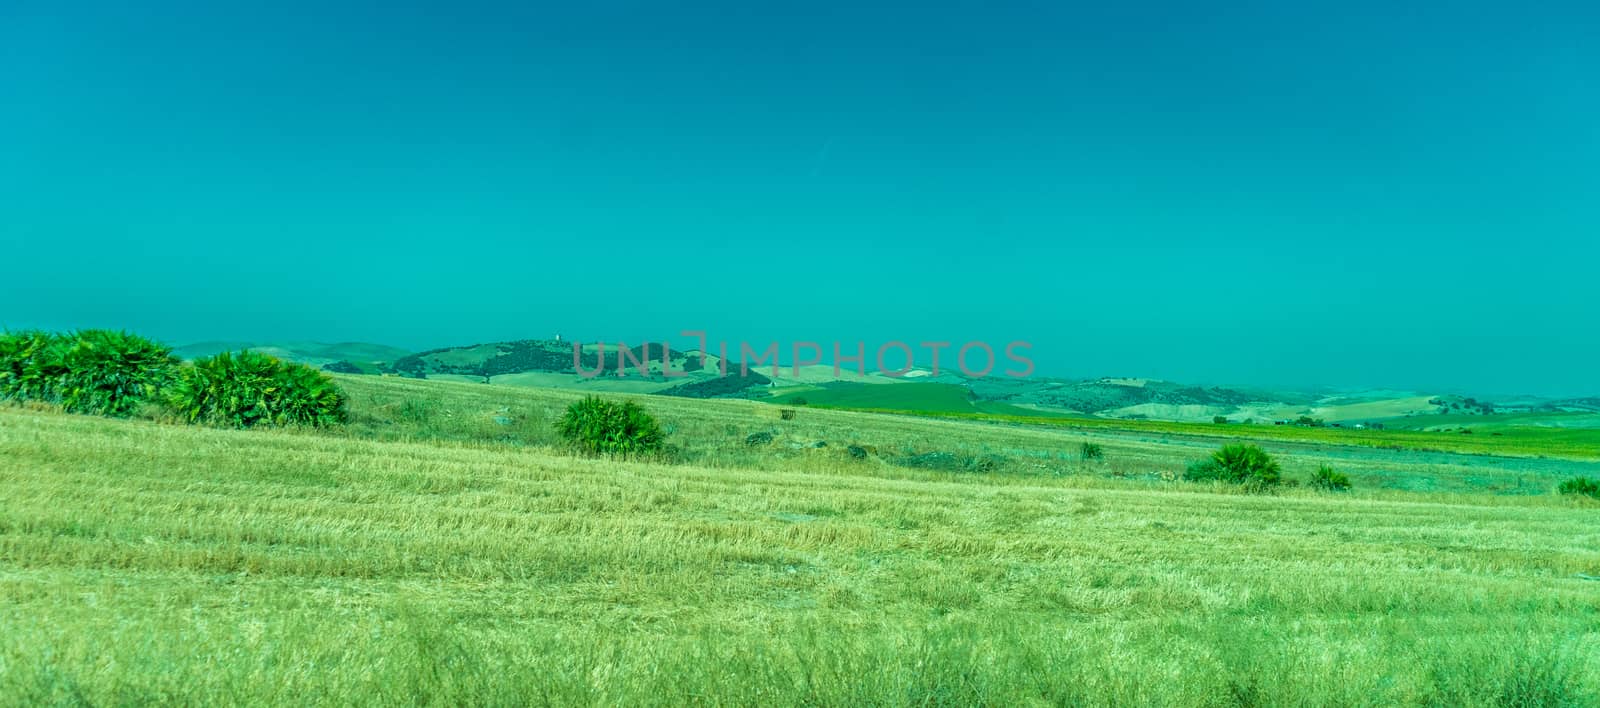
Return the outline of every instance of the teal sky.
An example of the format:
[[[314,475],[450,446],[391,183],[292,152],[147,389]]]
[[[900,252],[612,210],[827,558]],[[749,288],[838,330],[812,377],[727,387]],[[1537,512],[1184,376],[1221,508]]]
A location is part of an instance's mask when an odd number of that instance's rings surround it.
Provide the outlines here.
[[[552,335],[639,339],[704,328],[714,340],[1030,340],[1041,375],[1147,375],[1195,382],[1446,387],[1470,392],[1600,394],[1600,6],[1584,3],[1226,3],[1226,10],[1197,3],[481,3],[5,1],[0,12],[0,326],[125,327],[176,342],[209,339],[375,341],[413,347]]]

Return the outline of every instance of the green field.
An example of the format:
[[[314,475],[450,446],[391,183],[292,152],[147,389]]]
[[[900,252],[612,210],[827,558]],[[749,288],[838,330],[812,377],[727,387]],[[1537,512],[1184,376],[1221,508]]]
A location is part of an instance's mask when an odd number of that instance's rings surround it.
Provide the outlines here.
[[[1600,704],[1600,583],[1581,577],[1600,575],[1600,506],[1553,495],[1555,482],[1600,463],[1410,451],[1277,438],[1274,428],[1229,429],[1260,436],[1296,480],[1324,463],[1349,471],[1357,489],[1340,495],[1293,488],[1271,496],[1172,481],[1171,475],[1217,440],[1131,426],[1104,429],[803,409],[790,421],[766,403],[634,397],[660,417],[675,451],[656,461],[575,458],[556,445],[550,423],[579,392],[348,376],[353,422],[338,431],[232,431],[61,414],[44,408],[0,407],[0,703],[23,705],[223,704],[370,705],[1289,705],[1568,706]],[[897,461],[932,450],[1001,460],[986,473],[908,468]],[[1104,460],[1081,460],[1083,441],[1103,444]],[[772,432],[771,444],[750,446],[747,435]],[[864,460],[846,453],[850,444],[873,450]]]
[[[1381,430],[1286,425],[1201,423],[1060,416],[1047,416],[1034,411],[1016,413],[854,406],[821,404],[846,410],[1011,424],[1038,425],[1072,429],[1139,432],[1203,438],[1295,442],[1514,457],[1560,458],[1578,460],[1600,460],[1600,427],[1552,425],[1529,422],[1569,417],[1588,422],[1594,414],[1539,414],[1498,422],[1494,416],[1433,416],[1418,418],[1417,430],[1400,424]],[[1421,429],[1440,425],[1450,430]]]
[[[769,400],[779,404],[793,404],[799,399],[806,404],[832,408],[914,412],[959,413],[1051,417],[1067,417],[1067,412],[1055,413],[1031,410],[1002,402],[979,400],[972,397],[968,388],[957,384],[928,382],[908,382],[889,385],[844,382],[810,387],[786,392]]]
[[[1600,413],[1578,412],[1542,412],[1520,413],[1497,413],[1489,416],[1457,414],[1417,416],[1392,420],[1390,426],[1399,429],[1437,431],[1458,431],[1462,429],[1470,429],[1476,433],[1519,432],[1528,429],[1563,429],[1583,431],[1600,438]]]

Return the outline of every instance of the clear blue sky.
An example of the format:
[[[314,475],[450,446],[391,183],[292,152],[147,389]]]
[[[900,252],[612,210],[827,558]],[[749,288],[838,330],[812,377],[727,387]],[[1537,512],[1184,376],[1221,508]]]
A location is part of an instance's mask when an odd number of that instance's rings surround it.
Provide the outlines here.
[[[1156,376],[1189,381],[1452,387],[1466,391],[1600,394],[1600,5],[1585,3],[1162,3],[483,3],[163,2],[8,0],[0,6],[0,326],[125,327],[167,339],[366,340],[415,347],[552,335],[639,339],[704,328],[717,340],[1029,340],[1041,374]]]

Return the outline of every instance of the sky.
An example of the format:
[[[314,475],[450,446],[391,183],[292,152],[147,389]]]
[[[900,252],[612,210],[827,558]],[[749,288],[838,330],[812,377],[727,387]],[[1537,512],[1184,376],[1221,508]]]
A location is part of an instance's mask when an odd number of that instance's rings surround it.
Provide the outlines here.
[[[1596,3],[803,2],[228,2],[0,0],[0,327],[125,328],[169,341],[368,341],[418,348],[521,338],[644,339],[703,329],[713,341],[1026,341],[1042,376],[1146,376],[1193,382],[1447,389],[1451,391],[1600,396],[1600,20]]]

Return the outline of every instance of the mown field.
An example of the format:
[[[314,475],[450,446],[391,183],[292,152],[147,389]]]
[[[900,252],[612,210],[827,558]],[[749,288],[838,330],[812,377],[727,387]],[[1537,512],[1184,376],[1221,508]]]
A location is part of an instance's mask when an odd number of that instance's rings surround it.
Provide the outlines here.
[[[66,415],[39,408],[0,408],[0,702],[19,705],[223,704],[890,705],[1592,705],[1600,703],[1600,581],[1600,506],[1553,495],[1554,482],[1596,464],[1265,440],[1292,479],[1331,463],[1350,473],[1355,492],[1252,495],[1171,480],[1215,441],[1142,430],[1102,431],[803,409],[790,421],[766,403],[637,398],[661,418],[676,449],[658,461],[575,458],[556,446],[550,424],[574,392],[347,376],[354,420],[341,432],[231,431]],[[931,452],[949,453],[952,466],[907,465]],[[1104,460],[1081,460],[1081,442],[1102,444]],[[772,433],[772,443],[746,444],[754,432]]]

